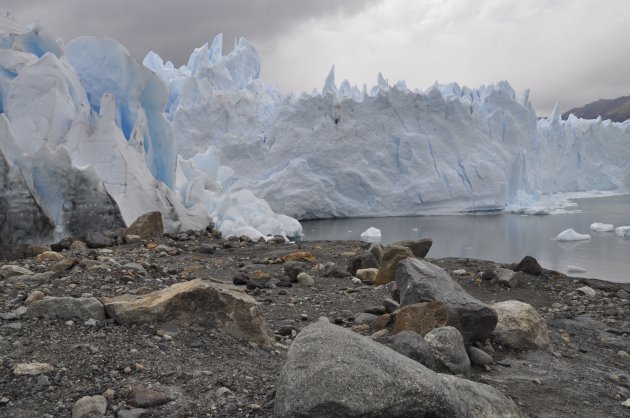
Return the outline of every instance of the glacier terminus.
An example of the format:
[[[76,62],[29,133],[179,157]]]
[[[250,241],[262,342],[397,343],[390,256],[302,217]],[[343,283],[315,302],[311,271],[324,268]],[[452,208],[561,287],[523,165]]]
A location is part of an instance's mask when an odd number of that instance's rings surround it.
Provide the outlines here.
[[[538,118],[526,92],[519,97],[507,81],[474,89],[452,83],[411,90],[402,82],[391,84],[379,74],[374,88],[352,86],[347,80],[337,83],[332,69],[321,91],[288,96],[260,79],[260,62],[256,47],[241,37],[231,53],[223,55],[221,34],[192,53],[187,64],[178,68],[151,51],[140,64],[114,39],[84,36],[66,43],[37,23],[23,28],[7,13],[0,17],[0,228],[4,246],[80,235],[93,228],[112,229],[127,226],[143,213],[161,211],[167,232],[203,228],[212,220],[224,235],[246,235],[254,239],[276,235],[298,240],[302,233],[298,219],[408,215],[502,210],[544,213],[539,196],[561,192],[598,191],[625,192],[630,185],[630,122],[616,123],[606,120],[561,119],[558,106],[548,118]]]

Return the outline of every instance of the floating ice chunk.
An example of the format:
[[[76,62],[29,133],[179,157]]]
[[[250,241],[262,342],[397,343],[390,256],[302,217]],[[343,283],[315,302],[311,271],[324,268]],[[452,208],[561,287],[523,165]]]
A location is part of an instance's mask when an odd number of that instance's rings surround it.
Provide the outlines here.
[[[630,236],[630,226],[620,226],[615,229],[615,234],[618,236],[622,237],[626,236]]]
[[[587,270],[581,267],[572,265],[568,265],[567,270],[570,273],[585,273],[586,271]]]
[[[598,223],[594,223],[590,225],[590,229],[597,232],[610,232],[614,230],[614,225],[610,224]]]
[[[381,230],[378,229],[373,227],[370,227],[360,235],[363,241],[373,243],[380,242],[381,238]]]
[[[559,241],[575,241],[586,240],[591,239],[591,236],[587,234],[580,234],[575,231],[576,230],[571,229],[567,229],[559,234],[554,238],[554,240]]]

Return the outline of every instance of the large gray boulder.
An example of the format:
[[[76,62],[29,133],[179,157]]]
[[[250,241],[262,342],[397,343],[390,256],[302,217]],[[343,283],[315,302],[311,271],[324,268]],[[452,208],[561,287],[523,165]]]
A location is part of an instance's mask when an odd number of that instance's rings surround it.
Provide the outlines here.
[[[275,400],[275,417],[321,417],[430,417],[524,417],[519,408],[499,391],[489,386],[452,376],[437,374],[419,363],[396,352],[383,345],[344,328],[320,321],[303,329],[289,349],[287,360],[281,372]]]
[[[497,314],[492,308],[468,294],[458,283],[454,281],[446,271],[439,267],[426,261],[413,258],[401,260],[396,271],[396,282],[399,288],[401,306],[410,305],[425,302],[437,301],[446,305],[448,313],[448,325],[453,326],[460,331],[466,344],[475,341],[482,341],[491,336],[497,322]]]

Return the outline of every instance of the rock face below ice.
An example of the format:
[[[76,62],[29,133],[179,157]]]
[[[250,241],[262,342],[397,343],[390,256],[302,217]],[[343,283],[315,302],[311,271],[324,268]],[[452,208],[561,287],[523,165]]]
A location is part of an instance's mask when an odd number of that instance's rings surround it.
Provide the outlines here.
[[[554,240],[559,241],[572,241],[587,240],[591,239],[591,236],[587,234],[580,234],[575,231],[576,230],[571,229],[567,229],[559,234],[554,238]]]

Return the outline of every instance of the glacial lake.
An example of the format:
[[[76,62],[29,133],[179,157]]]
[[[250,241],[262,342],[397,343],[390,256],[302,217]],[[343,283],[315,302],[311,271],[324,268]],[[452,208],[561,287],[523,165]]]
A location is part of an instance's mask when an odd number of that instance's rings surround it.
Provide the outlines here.
[[[370,227],[376,227],[382,231],[382,245],[397,241],[429,237],[433,239],[433,245],[427,257],[433,258],[452,257],[466,257],[506,263],[519,262],[526,254],[535,257],[543,267],[573,276],[594,278],[616,282],[630,282],[630,237],[617,237],[614,232],[596,232],[590,230],[590,224],[598,222],[619,226],[630,225],[630,194],[613,196],[571,200],[577,205],[567,208],[571,213],[548,215],[490,214],[426,216],[378,218],[358,218],[302,221],[304,240],[359,240],[361,233]],[[581,234],[590,234],[592,239],[583,241],[561,242],[553,240],[559,233],[570,228]],[[568,265],[583,267],[587,271],[583,273],[568,272]]]

